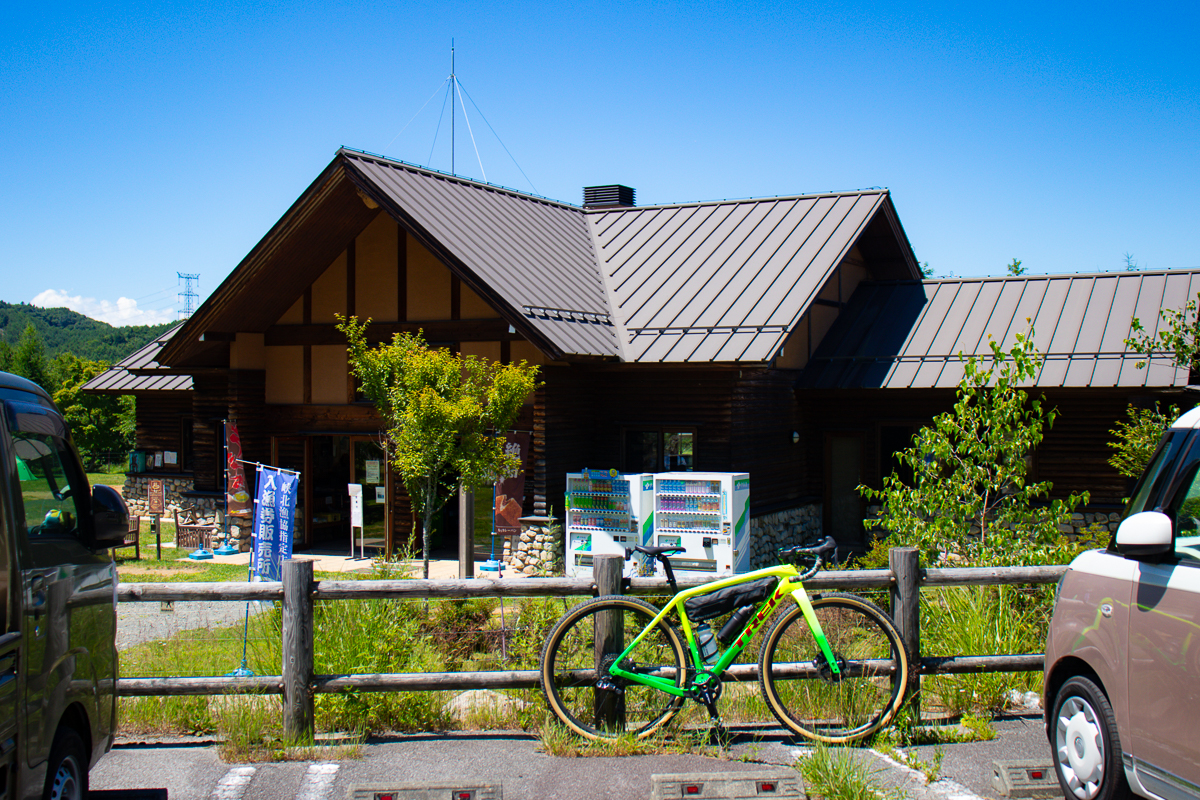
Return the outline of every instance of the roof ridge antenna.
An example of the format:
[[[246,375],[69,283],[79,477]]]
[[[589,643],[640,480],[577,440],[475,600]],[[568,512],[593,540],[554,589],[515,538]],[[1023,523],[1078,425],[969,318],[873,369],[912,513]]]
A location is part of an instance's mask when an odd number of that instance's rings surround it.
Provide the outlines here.
[[[517,161],[469,93],[458,79],[456,72],[456,48],[452,37],[451,44],[451,73],[384,148],[389,149],[392,145],[416,119],[445,86],[446,92],[427,162],[431,165],[441,123],[444,119],[445,105],[449,100],[451,111],[451,168],[449,174],[455,177],[466,177],[457,175],[456,162],[456,120],[455,97],[462,108],[484,183],[490,183],[483,165],[464,100],[470,98],[480,117],[530,186],[535,196],[541,193]],[[430,166],[413,165],[447,174]],[[379,157],[403,163],[407,162],[381,155]]]

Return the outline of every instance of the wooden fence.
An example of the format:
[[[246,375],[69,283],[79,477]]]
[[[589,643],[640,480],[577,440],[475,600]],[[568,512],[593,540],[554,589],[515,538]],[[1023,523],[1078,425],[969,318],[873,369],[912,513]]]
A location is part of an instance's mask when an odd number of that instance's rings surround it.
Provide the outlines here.
[[[282,675],[246,677],[120,677],[116,691],[122,696],[248,694],[282,694],[285,729],[294,735],[313,733],[313,695],[351,689],[369,692],[528,688],[539,686],[538,670],[522,670],[442,673],[314,674],[313,609],[315,600],[511,597],[545,597],[613,594],[670,595],[665,578],[621,578],[624,561],[620,556],[596,556],[593,579],[546,578],[439,580],[390,580],[314,581],[311,561],[284,561],[282,582],[242,583],[123,583],[118,586],[119,602],[203,601],[282,601]],[[915,548],[895,548],[889,552],[889,570],[823,571],[804,583],[810,591],[889,589],[891,612],[905,642],[911,664],[919,665],[919,674],[977,673],[1034,671],[1043,669],[1044,654],[921,656],[918,595],[922,587],[1047,584],[1057,582],[1066,566],[921,569]],[[730,680],[756,680],[757,664],[739,664],[727,670]],[[680,589],[705,583],[704,579],[680,579]]]

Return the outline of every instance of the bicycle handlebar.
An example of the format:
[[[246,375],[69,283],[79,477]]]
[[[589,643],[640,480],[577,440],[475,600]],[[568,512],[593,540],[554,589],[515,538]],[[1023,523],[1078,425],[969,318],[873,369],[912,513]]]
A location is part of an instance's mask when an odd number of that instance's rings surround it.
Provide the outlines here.
[[[827,536],[820,544],[810,547],[804,547],[796,546],[778,549],[778,553],[781,561],[799,566],[801,561],[812,559],[813,564],[798,576],[802,581],[813,577],[820,569],[823,564],[831,560],[837,561],[837,544],[832,537]]]

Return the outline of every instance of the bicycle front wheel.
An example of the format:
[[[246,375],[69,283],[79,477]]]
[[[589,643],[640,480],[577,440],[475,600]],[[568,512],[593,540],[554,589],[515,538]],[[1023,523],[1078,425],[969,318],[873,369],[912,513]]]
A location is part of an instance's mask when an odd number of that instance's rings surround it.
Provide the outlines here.
[[[881,609],[860,597],[841,593],[828,593],[812,600],[813,610],[828,641],[841,674],[833,674],[799,606],[793,605],[779,616],[767,634],[759,653],[760,686],[773,713],[785,727],[808,738],[827,743],[844,743],[864,738],[891,722],[903,702],[908,679],[908,666],[902,641],[896,627]]]
[[[606,596],[583,602],[568,611],[551,632],[541,655],[541,685],[551,710],[565,725],[586,738],[614,737],[625,731],[643,739],[658,730],[677,713],[684,699],[637,683],[609,677],[607,669],[645,628],[650,630],[621,666],[631,672],[657,675],[671,679],[675,686],[682,687],[687,679],[686,652],[679,634],[665,619],[650,627],[659,610],[651,604],[631,597]]]

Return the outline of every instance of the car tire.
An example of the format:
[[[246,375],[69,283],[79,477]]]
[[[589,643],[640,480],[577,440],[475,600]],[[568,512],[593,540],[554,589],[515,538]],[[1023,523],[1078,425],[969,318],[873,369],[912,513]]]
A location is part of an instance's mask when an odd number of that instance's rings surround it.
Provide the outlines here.
[[[69,726],[62,726],[56,733],[47,767],[46,783],[43,794],[44,800],[82,800],[88,796],[88,774],[89,760],[85,745],[77,731]]]
[[[1085,677],[1076,676],[1066,681],[1055,696],[1050,734],[1058,780],[1067,800],[1125,800],[1132,796],[1124,773],[1116,720],[1107,697],[1097,684]]]

